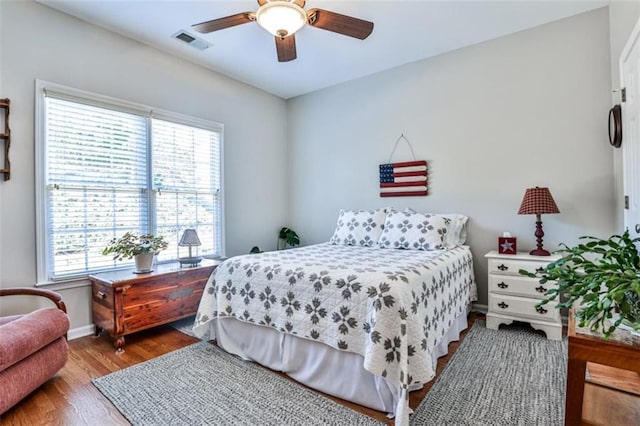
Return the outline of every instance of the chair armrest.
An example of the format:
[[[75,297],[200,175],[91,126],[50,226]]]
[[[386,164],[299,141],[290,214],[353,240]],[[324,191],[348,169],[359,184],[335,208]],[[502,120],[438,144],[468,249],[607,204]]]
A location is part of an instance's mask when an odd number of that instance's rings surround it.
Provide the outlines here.
[[[33,354],[59,338],[66,337],[70,324],[68,316],[60,310],[53,307],[46,307],[25,315],[0,327],[0,370],[1,374],[8,368]],[[32,366],[35,375],[40,367]]]
[[[21,295],[36,296],[44,297],[50,299],[56,306],[59,309],[66,313],[67,312],[65,303],[63,302],[62,297],[59,293],[50,290],[22,287],[17,287],[15,288],[10,288],[0,289],[0,297],[3,296]]]

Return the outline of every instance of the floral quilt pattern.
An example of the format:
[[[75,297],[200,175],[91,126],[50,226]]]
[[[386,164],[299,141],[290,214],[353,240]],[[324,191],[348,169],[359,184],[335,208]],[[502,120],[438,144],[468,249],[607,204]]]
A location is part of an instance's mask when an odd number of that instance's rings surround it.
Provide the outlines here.
[[[375,247],[336,245],[325,243],[295,249],[240,256],[229,259],[217,268],[206,285],[196,318],[194,332],[199,336],[209,329],[208,323],[223,316],[276,329],[281,332],[324,343],[336,349],[363,355],[365,369],[384,378],[398,389],[396,424],[409,424],[408,390],[411,385],[426,383],[435,376],[435,367],[430,359],[433,349],[453,322],[477,296],[471,253],[468,247],[461,246],[450,250],[427,251],[386,249]]]

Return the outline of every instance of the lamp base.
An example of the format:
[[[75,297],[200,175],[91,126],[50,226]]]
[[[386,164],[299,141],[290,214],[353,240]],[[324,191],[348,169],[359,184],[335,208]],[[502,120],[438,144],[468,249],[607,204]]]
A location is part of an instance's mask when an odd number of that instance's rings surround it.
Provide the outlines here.
[[[179,262],[181,267],[184,265],[192,266],[196,266],[201,262],[202,258],[200,257],[183,257],[178,259]]]
[[[538,256],[550,256],[550,252],[546,250],[538,248],[538,249],[531,250],[529,254],[531,255]]]

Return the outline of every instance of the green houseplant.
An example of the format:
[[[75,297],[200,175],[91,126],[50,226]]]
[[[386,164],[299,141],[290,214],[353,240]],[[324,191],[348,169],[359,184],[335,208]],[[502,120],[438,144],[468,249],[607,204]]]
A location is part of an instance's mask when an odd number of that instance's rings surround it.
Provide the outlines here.
[[[128,232],[118,238],[113,238],[102,251],[102,255],[114,254],[114,260],[121,260],[134,258],[136,265],[136,272],[150,272],[154,255],[167,248],[168,244],[162,236],[155,236],[152,234],[146,234],[138,235]]]
[[[607,239],[601,239],[593,237],[581,237],[585,242],[572,247],[563,244],[557,252],[562,254],[562,258],[549,264],[543,273],[537,275],[521,269],[520,274],[540,278],[540,284],[555,282],[556,287],[546,290],[546,299],[540,302],[538,307],[557,299],[562,295],[564,301],[558,301],[556,308],[571,308],[577,301],[576,314],[580,327],[589,326],[592,331],[602,330],[606,340],[621,323],[640,331],[640,258],[636,245],[640,242],[640,238],[631,239],[627,230],[623,235],[614,235]],[[621,314],[614,319],[615,311]],[[605,322],[612,319],[611,323]]]
[[[300,244],[300,240],[298,234],[294,231],[288,227],[284,227],[279,230],[278,237],[276,244],[276,250],[279,250],[287,248],[287,246],[292,247],[298,246]],[[264,252],[257,246],[253,246],[250,251],[250,254],[257,254]]]
[[[291,229],[283,226],[279,232],[277,244],[276,248],[279,250],[288,247],[286,246],[294,247],[299,245],[300,241],[299,237],[297,233]]]

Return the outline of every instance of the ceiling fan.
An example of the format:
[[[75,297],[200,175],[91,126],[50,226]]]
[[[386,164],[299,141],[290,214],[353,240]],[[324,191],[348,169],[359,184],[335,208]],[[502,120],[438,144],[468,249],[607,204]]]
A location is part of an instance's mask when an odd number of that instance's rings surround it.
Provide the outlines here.
[[[311,9],[306,12],[303,8],[307,2],[303,0],[256,0],[260,6],[256,12],[245,12],[196,24],[192,26],[196,31],[203,33],[209,33],[242,24],[255,21],[266,30],[275,36],[276,48],[279,62],[286,62],[296,59],[295,32],[307,25],[363,40],[371,34],[374,24],[371,22],[321,9]]]

